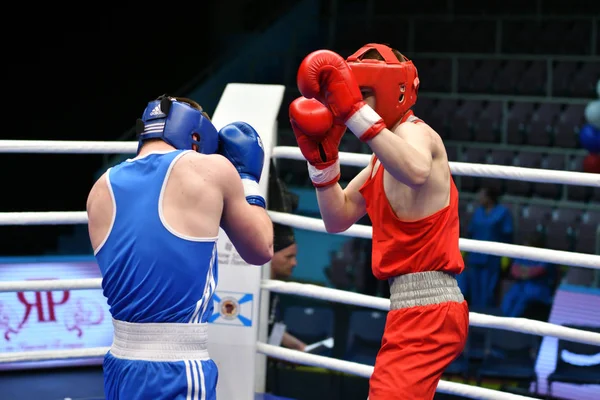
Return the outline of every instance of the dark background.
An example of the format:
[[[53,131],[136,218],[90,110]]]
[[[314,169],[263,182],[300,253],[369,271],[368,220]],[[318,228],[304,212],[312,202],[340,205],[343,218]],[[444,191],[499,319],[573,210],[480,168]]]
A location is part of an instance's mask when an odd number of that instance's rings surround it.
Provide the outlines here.
[[[200,1],[196,5],[173,9],[166,3],[157,3],[148,10],[123,9],[43,9],[29,5],[0,17],[2,44],[2,126],[0,140],[116,140],[133,126],[148,101],[164,93],[184,95],[185,86],[221,57],[229,35],[260,30],[295,1],[267,1],[229,0],[219,5]],[[88,192],[102,163],[102,155],[22,154],[0,154],[0,173],[1,181],[0,212],[33,211],[84,211]],[[74,228],[70,226],[0,226],[0,252],[4,255],[43,254],[52,248],[58,235]]]

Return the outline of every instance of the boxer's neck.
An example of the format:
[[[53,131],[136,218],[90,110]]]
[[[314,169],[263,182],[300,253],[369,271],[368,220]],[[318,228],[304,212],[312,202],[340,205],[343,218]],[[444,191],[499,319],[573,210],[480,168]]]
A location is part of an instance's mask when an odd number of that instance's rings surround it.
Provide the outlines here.
[[[156,140],[152,140],[145,143],[142,147],[138,155],[138,156],[143,156],[149,153],[158,152],[165,152],[175,150],[175,148],[162,140],[158,139]]]

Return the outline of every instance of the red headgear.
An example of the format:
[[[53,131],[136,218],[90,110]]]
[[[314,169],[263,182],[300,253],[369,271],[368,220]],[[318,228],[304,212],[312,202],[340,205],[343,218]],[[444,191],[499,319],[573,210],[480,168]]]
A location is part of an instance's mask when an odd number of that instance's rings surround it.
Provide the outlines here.
[[[399,61],[390,47],[380,44],[371,43],[364,46],[348,58],[347,62],[352,71],[359,86],[372,89],[376,100],[375,110],[383,119],[387,127],[391,129],[416,102],[419,84],[419,80],[417,70],[413,63],[408,58],[404,57],[404,61]],[[373,59],[361,59],[367,51],[374,49],[383,57],[384,61]]]

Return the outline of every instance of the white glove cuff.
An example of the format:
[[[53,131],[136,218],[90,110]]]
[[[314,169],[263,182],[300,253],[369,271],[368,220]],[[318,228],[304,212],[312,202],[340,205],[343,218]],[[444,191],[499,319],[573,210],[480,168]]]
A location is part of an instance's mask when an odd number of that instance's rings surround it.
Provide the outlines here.
[[[340,164],[338,159],[335,163],[330,166],[323,169],[319,169],[309,163],[308,163],[308,168],[309,176],[312,182],[316,185],[324,185],[336,180],[340,173]]]
[[[381,118],[369,105],[365,104],[360,109],[350,116],[346,122],[346,126],[354,133],[356,137],[360,139],[374,124],[381,120]]]
[[[244,193],[246,197],[253,196],[258,196],[262,197],[262,194],[260,190],[259,183],[253,180],[249,179],[242,179],[243,189],[244,187]]]

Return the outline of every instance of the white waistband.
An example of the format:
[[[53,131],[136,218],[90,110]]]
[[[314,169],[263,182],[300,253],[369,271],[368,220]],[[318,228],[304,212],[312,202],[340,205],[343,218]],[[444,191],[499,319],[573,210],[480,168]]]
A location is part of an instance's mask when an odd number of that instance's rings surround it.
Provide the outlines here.
[[[426,271],[428,272],[412,273],[395,277],[390,280],[390,292],[391,310],[436,304],[452,301],[462,303],[464,299],[456,279],[453,275],[439,271]]]
[[[208,337],[208,324],[174,323],[131,323],[113,319],[114,337],[110,352],[114,357],[126,359],[157,361],[209,360],[207,347]]]

